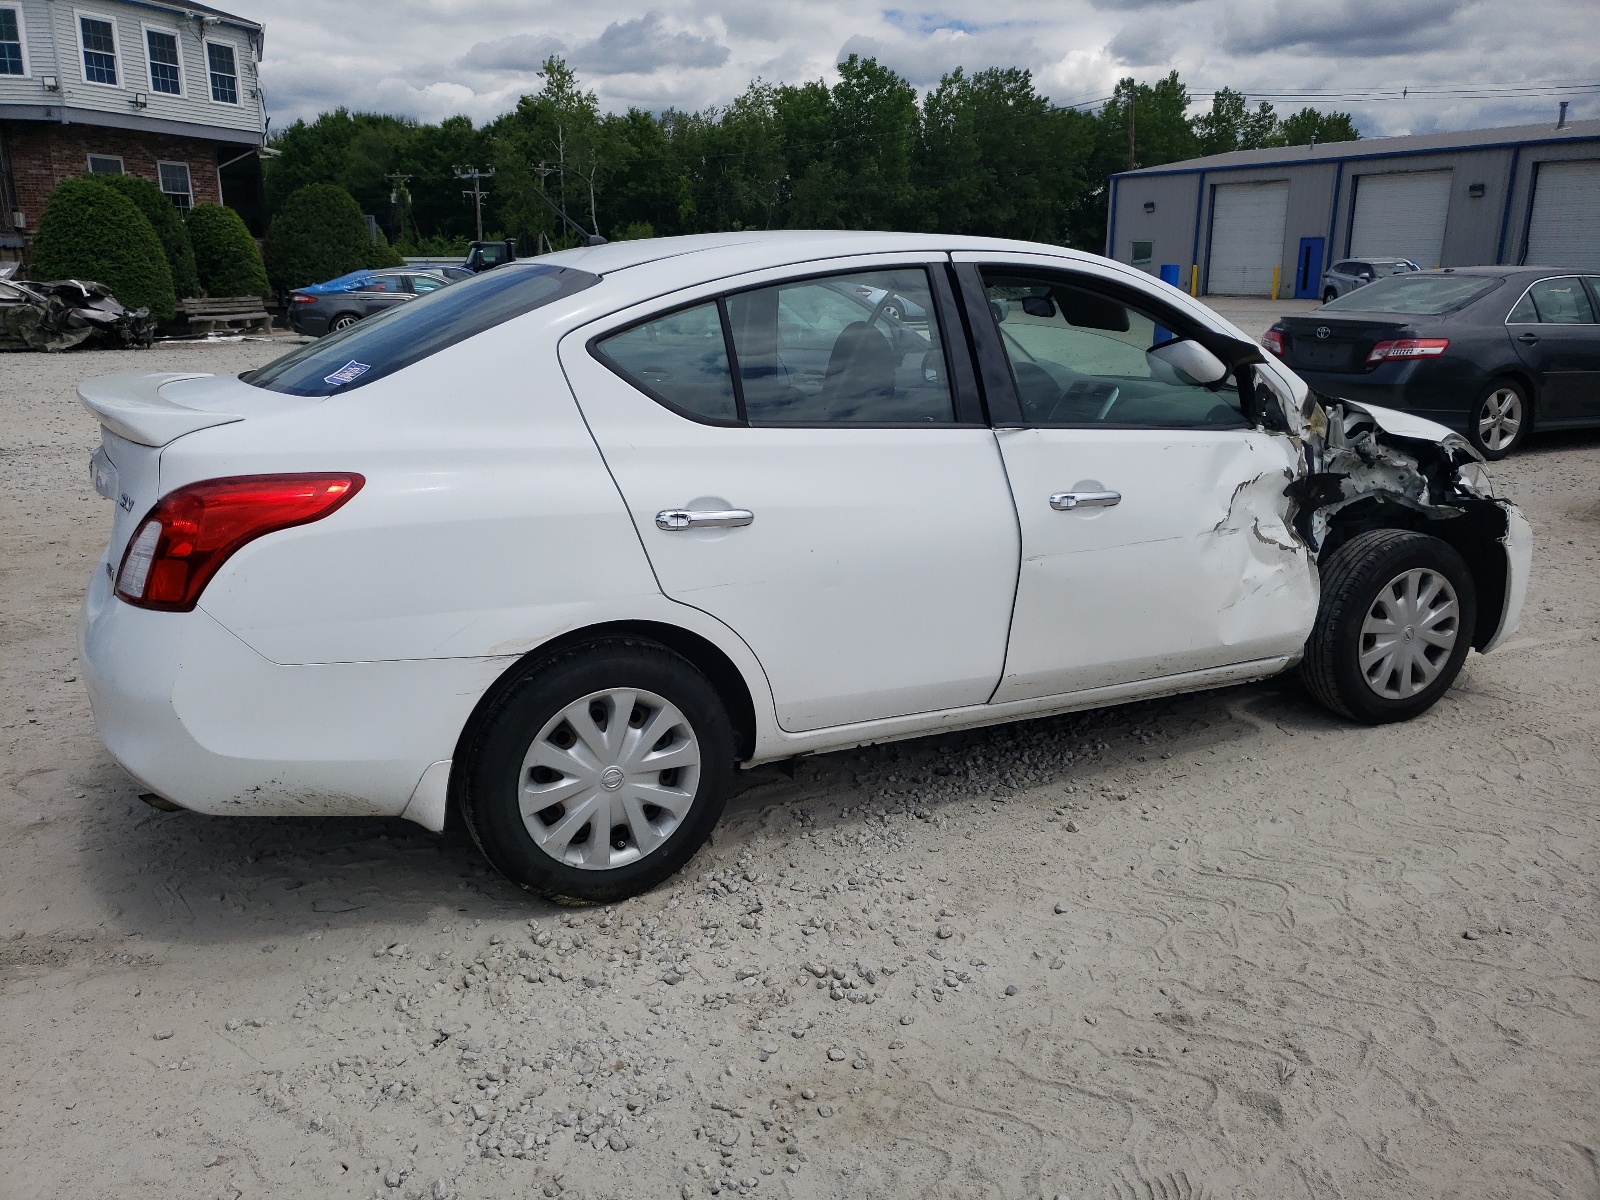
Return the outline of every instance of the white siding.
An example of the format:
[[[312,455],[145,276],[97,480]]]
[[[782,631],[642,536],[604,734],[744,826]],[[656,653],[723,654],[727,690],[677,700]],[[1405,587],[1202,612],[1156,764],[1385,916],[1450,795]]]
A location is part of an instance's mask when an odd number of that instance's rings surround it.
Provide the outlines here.
[[[177,12],[104,0],[57,0],[17,0],[23,18],[28,77],[0,76],[0,105],[67,106],[69,122],[74,110],[83,109],[259,133],[263,124],[255,62],[246,31],[224,24],[208,25],[203,37],[233,45],[239,72],[240,101],[236,106],[212,102],[199,22]],[[80,14],[113,21],[117,34],[119,83],[114,88],[85,81],[76,17]],[[150,85],[144,30],[146,25],[178,34],[185,95],[177,96],[154,91]],[[44,91],[42,76],[59,74],[62,90],[58,93]],[[142,109],[130,103],[134,95],[143,92],[148,104]]]
[[[1284,242],[1289,189],[1287,180],[1263,183],[1217,185],[1212,212],[1207,292],[1222,295],[1271,295],[1273,267],[1280,265]]]
[[[1357,181],[1349,257],[1404,257],[1427,270],[1441,265],[1452,178],[1451,170],[1363,175]]]
[[[1539,163],[1525,257],[1525,263],[1600,271],[1600,160]]]

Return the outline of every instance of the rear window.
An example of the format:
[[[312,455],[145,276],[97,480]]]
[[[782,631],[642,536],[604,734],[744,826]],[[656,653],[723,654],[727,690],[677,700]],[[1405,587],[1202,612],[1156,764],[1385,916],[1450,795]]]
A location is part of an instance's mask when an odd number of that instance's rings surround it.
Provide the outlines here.
[[[242,381],[262,388],[291,395],[321,397],[349,391],[386,376],[497,325],[598,283],[599,276],[570,268],[530,263],[513,265],[445,287],[301,347],[263,367],[240,375]]]
[[[1356,291],[1336,299],[1323,306],[1323,311],[1344,310],[1412,315],[1436,315],[1457,309],[1486,293],[1501,282],[1497,278],[1479,276],[1407,273],[1380,279]]]

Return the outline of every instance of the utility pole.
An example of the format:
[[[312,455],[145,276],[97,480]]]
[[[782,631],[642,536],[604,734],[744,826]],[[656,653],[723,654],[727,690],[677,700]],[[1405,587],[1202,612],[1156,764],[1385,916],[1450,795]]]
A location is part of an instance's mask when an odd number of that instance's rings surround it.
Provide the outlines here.
[[[481,180],[494,177],[495,172],[493,168],[481,172],[475,167],[457,168],[454,173],[456,179],[470,179],[473,185],[471,190],[462,189],[462,196],[472,198],[475,206],[476,240],[483,241],[482,201],[485,194],[481,187]]]
[[[1135,118],[1136,84],[1128,93],[1128,149],[1129,171],[1136,169],[1135,152]]]
[[[408,182],[414,175],[395,172],[382,176],[391,183],[391,190],[390,201],[396,221],[395,231],[396,241],[404,237],[404,211],[399,196],[401,191],[405,190],[409,199]]]

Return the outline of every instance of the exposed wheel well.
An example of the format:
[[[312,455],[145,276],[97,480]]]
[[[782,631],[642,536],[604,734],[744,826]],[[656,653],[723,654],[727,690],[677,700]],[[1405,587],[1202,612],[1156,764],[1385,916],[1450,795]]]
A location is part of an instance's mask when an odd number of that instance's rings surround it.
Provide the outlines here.
[[[1370,502],[1358,503],[1340,511],[1331,522],[1318,555],[1319,564],[1326,561],[1333,551],[1359,533],[1382,528],[1404,529],[1440,538],[1460,554],[1471,572],[1478,601],[1476,625],[1472,637],[1473,648],[1482,649],[1496,633],[1504,605],[1507,583],[1507,567],[1502,541],[1508,529],[1504,511],[1490,500],[1473,501],[1459,516],[1433,518],[1412,509],[1374,497]]]

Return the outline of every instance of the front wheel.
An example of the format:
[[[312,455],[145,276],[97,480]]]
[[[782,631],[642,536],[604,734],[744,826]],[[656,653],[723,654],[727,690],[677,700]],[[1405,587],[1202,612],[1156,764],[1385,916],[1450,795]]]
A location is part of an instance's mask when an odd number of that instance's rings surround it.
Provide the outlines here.
[[[1382,529],[1359,534],[1336,549],[1321,567],[1322,593],[1317,616],[1301,667],[1302,678],[1317,700],[1339,714],[1370,724],[1404,721],[1429,709],[1455,681],[1468,651],[1476,620],[1476,600],[1472,577],[1458,552],[1435,537],[1404,530]]]
[[[1468,436],[1473,445],[1489,460],[1501,460],[1520,447],[1525,440],[1531,419],[1531,408],[1525,388],[1511,379],[1497,379],[1485,388],[1474,407],[1468,421]]]
[[[461,806],[466,825],[485,856],[506,877],[526,889],[554,899],[598,903],[620,900],[651,888],[679,870],[705,841],[722,813],[734,764],[733,733],[726,709],[710,682],[689,661],[657,644],[633,639],[609,639],[570,648],[524,670],[480,723],[466,754]]]

